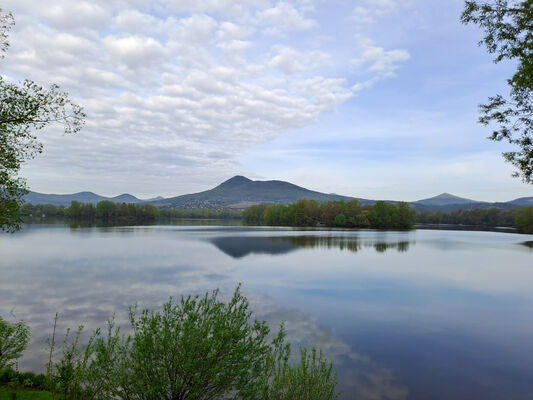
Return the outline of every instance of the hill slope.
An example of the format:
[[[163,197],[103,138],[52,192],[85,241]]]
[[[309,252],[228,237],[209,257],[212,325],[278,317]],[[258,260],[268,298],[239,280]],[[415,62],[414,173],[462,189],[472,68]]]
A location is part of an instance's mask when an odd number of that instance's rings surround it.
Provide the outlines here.
[[[533,206],[533,197],[522,197],[508,202],[506,203],[518,206]]]
[[[351,197],[344,196],[333,194],[326,194],[310,190],[287,182],[274,180],[268,181],[254,181],[242,176],[235,176],[212,189],[198,193],[179,196],[158,201],[151,203],[162,208],[212,208],[216,209],[225,208],[245,208],[250,205],[259,203],[268,204],[289,204],[302,199],[310,199],[322,202],[326,201],[341,200],[351,200]],[[370,200],[358,199],[366,204]]]
[[[115,202],[134,203],[144,202],[143,201],[130,194],[124,194],[114,197],[107,197],[101,196],[92,192],[81,192],[73,194],[46,194],[35,192],[29,192],[24,198],[25,202],[36,205],[37,204],[51,204],[57,206],[63,205],[64,206],[69,206],[73,200],[83,203],[90,203],[97,204],[99,201],[108,200]]]
[[[158,197],[146,200],[142,200],[130,194],[124,194],[114,197],[106,197],[90,192],[84,192],[60,195],[31,192],[23,198],[27,203],[38,204],[48,204],[69,206],[73,200],[85,203],[96,203],[103,200],[109,200],[114,202],[137,203],[149,203],[161,208],[202,208],[221,209],[225,208],[244,209],[253,204],[289,204],[302,199],[310,199],[322,202],[341,200],[350,201],[352,197],[317,192],[283,181],[276,180],[264,181],[254,181],[242,176],[235,176],[212,189],[197,193],[167,198]],[[437,211],[448,212],[478,208],[485,209],[489,208],[510,209],[522,206],[533,206],[533,197],[525,197],[506,202],[500,202],[494,203],[478,201],[460,197],[447,193],[443,193],[437,196],[408,203],[418,211]],[[355,198],[363,204],[374,204],[374,200]]]
[[[430,198],[419,200],[412,203],[427,206],[440,206],[463,204],[482,203],[469,199],[463,198],[447,193],[443,193],[441,194]]]

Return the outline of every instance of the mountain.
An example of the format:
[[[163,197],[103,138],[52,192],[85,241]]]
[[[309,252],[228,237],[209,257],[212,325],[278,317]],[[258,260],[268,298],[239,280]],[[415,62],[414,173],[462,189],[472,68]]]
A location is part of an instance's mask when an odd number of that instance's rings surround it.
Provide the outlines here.
[[[202,208],[221,209],[225,208],[244,209],[254,204],[289,204],[302,199],[310,199],[322,202],[341,200],[349,201],[354,198],[335,194],[327,194],[307,189],[288,182],[276,180],[262,181],[255,181],[242,176],[235,176],[212,189],[197,193],[178,196],[165,199],[160,196],[146,200],[142,200],[130,194],[124,194],[114,197],[106,197],[90,192],[81,192],[73,194],[46,194],[34,192],[30,192],[24,198],[27,203],[36,204],[70,205],[71,201],[77,201],[85,203],[96,203],[103,200],[128,203],[149,203],[161,208]],[[443,193],[437,196],[408,203],[418,211],[441,211],[446,213],[459,210],[496,208],[503,209],[510,209],[525,206],[533,206],[533,197],[523,197],[511,201],[494,203],[477,201],[460,197],[447,193]],[[375,200],[355,198],[365,205],[374,204]],[[386,200],[392,203],[397,202],[392,200]]]
[[[411,204],[415,204],[429,206],[443,206],[455,204],[465,204],[480,203],[484,203],[465,198],[463,198],[447,193],[442,193],[442,194],[429,198],[416,201]]]
[[[483,209],[497,208],[498,209],[507,210],[524,206],[533,206],[533,197],[524,197],[505,202],[487,202],[479,201],[463,198],[446,193],[441,193],[443,194],[434,197],[413,202],[409,204],[418,211],[440,211],[446,213],[460,210]]]
[[[90,203],[97,204],[99,201],[108,200],[115,202],[134,203],[144,202],[143,201],[130,194],[124,194],[113,197],[107,197],[101,196],[92,192],[81,192],[73,194],[46,194],[35,192],[29,192],[24,198],[25,202],[36,205],[37,204],[50,204],[58,206],[62,205],[65,206],[69,206],[73,200],[83,203]]]
[[[158,196],[156,197],[144,200],[146,202],[150,202],[155,201],[164,200],[164,197],[160,196]]]
[[[169,198],[151,203],[162,208],[212,208],[217,209],[226,208],[243,209],[253,204],[289,204],[297,201],[301,199],[309,199],[323,202],[337,200],[351,200],[351,197],[317,192],[287,182],[275,180],[265,181],[254,181],[242,176],[236,176],[211,189],[206,191]],[[357,199],[365,204],[372,203],[372,201],[364,199]]]
[[[510,204],[518,206],[533,206],[533,197],[524,197],[520,198],[507,202],[507,204]]]

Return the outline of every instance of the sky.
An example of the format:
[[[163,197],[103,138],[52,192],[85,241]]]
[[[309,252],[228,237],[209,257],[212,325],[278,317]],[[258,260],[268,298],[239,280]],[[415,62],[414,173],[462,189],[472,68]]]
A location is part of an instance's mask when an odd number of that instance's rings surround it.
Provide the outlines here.
[[[139,197],[172,196],[206,190],[237,174],[256,180],[278,179],[323,192],[364,198],[412,201],[446,192],[476,200],[505,201],[533,194],[533,186],[511,177],[514,168],[503,160],[500,153],[512,149],[508,144],[489,141],[490,129],[477,123],[478,105],[496,93],[507,94],[506,79],[513,75],[513,63],[494,64],[486,49],[477,45],[482,36],[480,28],[459,23],[463,0],[304,0],[282,1],[260,0],[46,0],[3,0],[2,9],[13,13],[16,23],[10,33],[10,49],[0,64],[0,74],[10,81],[29,79],[43,85],[58,83],[87,113],[85,128],[77,134],[64,135],[60,125],[51,125],[37,134],[44,145],[43,153],[26,163],[21,172],[32,190],[47,193],[72,193],[86,190],[110,196],[129,192]]]

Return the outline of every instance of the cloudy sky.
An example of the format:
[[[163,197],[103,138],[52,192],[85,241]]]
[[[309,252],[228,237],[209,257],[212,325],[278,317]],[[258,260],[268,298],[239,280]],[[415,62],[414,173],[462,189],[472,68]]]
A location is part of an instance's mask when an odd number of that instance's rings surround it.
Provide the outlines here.
[[[414,200],[446,192],[481,200],[498,201],[533,195],[533,187],[510,177],[513,170],[499,155],[509,147],[485,139],[491,132],[477,124],[477,105],[494,93],[506,93],[505,79],[512,74],[512,64],[493,64],[485,49],[476,46],[482,34],[477,27],[459,24],[463,0],[151,0],[3,0],[2,10],[13,12],[16,22],[10,36],[11,46],[0,71],[9,80],[29,78],[41,84],[58,83],[87,112],[86,127],[76,135],[63,135],[59,126],[38,133],[45,146],[43,154],[26,164],[22,171],[32,190],[49,193],[70,193],[86,190],[112,196],[127,192],[141,197],[170,196],[206,190],[239,173],[253,179],[282,179],[319,191],[369,198]]]

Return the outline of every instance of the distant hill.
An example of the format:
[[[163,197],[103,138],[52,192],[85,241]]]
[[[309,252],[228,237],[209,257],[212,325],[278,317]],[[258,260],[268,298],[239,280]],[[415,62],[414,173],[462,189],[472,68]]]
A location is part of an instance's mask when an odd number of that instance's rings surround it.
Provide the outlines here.
[[[417,204],[427,206],[440,206],[464,204],[481,203],[470,199],[463,198],[447,193],[442,193],[442,194],[429,198],[416,201],[411,204]]]
[[[32,192],[25,196],[25,202],[35,204],[48,204],[69,206],[73,200],[85,203],[96,203],[103,200],[109,200],[115,202],[136,203],[147,202],[161,208],[175,208],[188,209],[199,208],[222,209],[226,208],[239,209],[244,209],[254,204],[289,204],[302,199],[309,199],[321,202],[343,200],[348,201],[354,198],[335,194],[327,194],[307,189],[288,182],[276,180],[262,181],[255,181],[242,176],[235,176],[212,189],[197,193],[184,195],[168,198],[158,197],[146,200],[142,200],[130,194],[124,194],[114,197],[106,197],[90,192],[83,192],[72,194],[47,194]],[[437,196],[408,203],[418,211],[437,211],[448,212],[478,208],[485,209],[490,208],[509,209],[524,206],[533,206],[533,197],[523,197],[511,201],[494,203],[478,201],[460,197],[447,193],[443,193]],[[375,200],[357,198],[363,205],[374,204]],[[392,199],[387,202],[396,203]]]
[[[134,203],[139,203],[143,201],[130,194],[124,194],[114,197],[107,197],[101,196],[92,192],[81,192],[73,194],[46,194],[35,192],[30,192],[24,196],[25,203],[38,204],[50,204],[58,206],[62,205],[65,206],[69,206],[73,200],[83,203],[90,203],[97,204],[99,201],[108,200],[115,202]]]
[[[254,181],[242,176],[235,176],[212,189],[194,194],[189,194],[166,199],[151,203],[162,208],[212,208],[216,209],[227,208],[243,209],[253,204],[289,204],[297,201],[301,199],[308,199],[322,202],[338,200],[351,200],[351,197],[317,192],[287,182],[275,180],[265,181]],[[357,199],[366,204],[373,203],[373,201],[364,199]]]
[[[518,206],[533,206],[533,197],[522,197],[508,202],[506,203]]]

